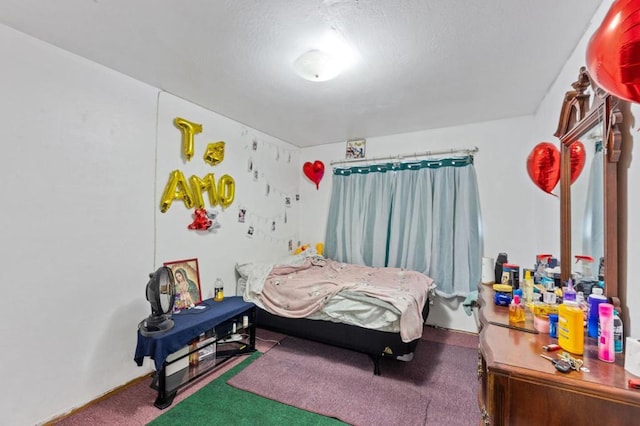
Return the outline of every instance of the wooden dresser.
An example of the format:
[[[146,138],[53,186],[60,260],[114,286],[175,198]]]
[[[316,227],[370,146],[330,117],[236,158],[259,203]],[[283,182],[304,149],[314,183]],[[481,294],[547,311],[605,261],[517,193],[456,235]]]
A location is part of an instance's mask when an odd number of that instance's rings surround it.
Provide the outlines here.
[[[616,363],[606,363],[597,359],[597,339],[585,337],[584,365],[591,371],[562,373],[556,370],[552,363],[538,355],[542,353],[554,357],[563,351],[547,353],[542,350],[543,345],[558,342],[547,334],[534,334],[494,325],[489,321],[508,324],[508,308],[494,305],[492,286],[480,284],[478,300],[480,325],[480,355],[478,373],[481,384],[479,392],[479,404],[486,424],[495,425],[631,425],[640,424],[640,391],[628,387],[628,379],[637,377],[625,372],[623,354],[616,354]],[[531,319],[527,319],[527,328],[532,328]]]

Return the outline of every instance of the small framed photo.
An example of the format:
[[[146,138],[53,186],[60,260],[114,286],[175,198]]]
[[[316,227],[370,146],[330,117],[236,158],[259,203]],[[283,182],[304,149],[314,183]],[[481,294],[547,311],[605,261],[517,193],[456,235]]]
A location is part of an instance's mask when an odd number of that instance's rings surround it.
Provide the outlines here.
[[[346,154],[346,159],[359,159],[365,157],[366,141],[365,139],[354,139],[347,141]]]
[[[163,265],[170,268],[173,274],[175,283],[175,291],[176,295],[180,294],[180,303],[178,308],[184,309],[195,305],[202,301],[200,281],[198,265],[198,259],[190,259],[166,262]]]

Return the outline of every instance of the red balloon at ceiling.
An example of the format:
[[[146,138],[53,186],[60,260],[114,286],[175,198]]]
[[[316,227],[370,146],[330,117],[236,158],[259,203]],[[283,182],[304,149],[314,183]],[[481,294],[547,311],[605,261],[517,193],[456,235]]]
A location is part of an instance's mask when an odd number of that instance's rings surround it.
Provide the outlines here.
[[[586,53],[587,67],[588,72],[598,86],[619,98],[633,102],[640,102],[640,0],[615,0],[611,6],[602,23],[592,36],[588,44]]]
[[[533,182],[545,192],[550,193],[556,186],[560,178],[560,153],[557,147],[551,143],[547,142],[541,142],[533,148],[527,159],[527,170],[529,175]]]

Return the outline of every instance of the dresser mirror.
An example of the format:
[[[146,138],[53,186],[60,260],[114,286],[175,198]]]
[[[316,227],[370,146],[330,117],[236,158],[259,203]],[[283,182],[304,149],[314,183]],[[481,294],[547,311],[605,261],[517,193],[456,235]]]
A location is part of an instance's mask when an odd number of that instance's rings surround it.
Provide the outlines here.
[[[588,255],[594,257],[593,274],[598,275],[600,257],[603,257],[603,273],[605,285],[605,293],[616,305],[620,305],[619,294],[617,207],[617,165],[620,155],[622,138],[619,126],[622,121],[622,114],[619,109],[619,100],[604,91],[591,81],[586,68],[581,67],[578,78],[572,85],[572,89],[567,92],[563,101],[558,128],[555,134],[561,141],[560,211],[561,255],[561,278],[564,283],[571,277],[575,255]],[[571,184],[572,172],[572,146],[578,140],[584,145],[586,161],[581,174]]]
[[[604,204],[603,187],[604,182],[603,169],[604,161],[603,157],[602,126],[598,124],[587,132],[580,140],[583,148],[584,165],[581,173],[572,179],[571,188],[571,252],[574,271],[582,271],[581,266],[575,263],[576,256],[581,255],[593,257],[594,261],[591,265],[591,276],[598,277],[599,273],[600,259],[604,257]]]

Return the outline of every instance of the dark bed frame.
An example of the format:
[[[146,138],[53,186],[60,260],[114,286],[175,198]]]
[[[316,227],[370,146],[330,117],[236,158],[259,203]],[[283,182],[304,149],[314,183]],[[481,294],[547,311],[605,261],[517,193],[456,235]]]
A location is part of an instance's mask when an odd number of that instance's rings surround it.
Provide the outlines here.
[[[257,327],[263,328],[288,335],[316,341],[368,354],[374,362],[374,375],[380,375],[380,358],[385,357],[396,358],[413,353],[420,338],[409,342],[403,342],[399,333],[386,332],[363,328],[358,326],[328,321],[299,318],[288,318],[275,315],[258,307],[256,323]],[[423,323],[427,319],[430,304],[427,300],[423,309]]]

